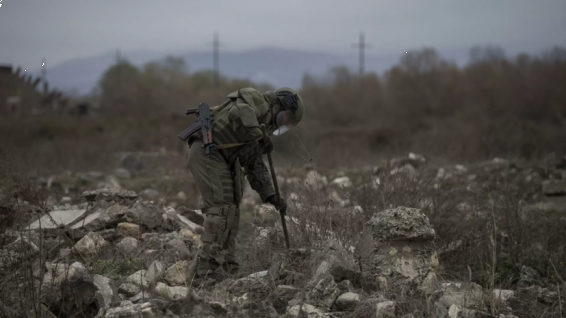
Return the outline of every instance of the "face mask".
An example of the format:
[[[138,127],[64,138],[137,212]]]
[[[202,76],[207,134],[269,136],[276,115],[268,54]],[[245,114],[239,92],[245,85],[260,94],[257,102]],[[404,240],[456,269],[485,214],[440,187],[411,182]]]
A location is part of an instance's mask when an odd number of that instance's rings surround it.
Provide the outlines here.
[[[294,127],[297,123],[297,119],[291,110],[283,110],[278,113],[276,117],[276,122],[277,128],[273,133],[273,135],[277,136],[281,135],[289,130]]]

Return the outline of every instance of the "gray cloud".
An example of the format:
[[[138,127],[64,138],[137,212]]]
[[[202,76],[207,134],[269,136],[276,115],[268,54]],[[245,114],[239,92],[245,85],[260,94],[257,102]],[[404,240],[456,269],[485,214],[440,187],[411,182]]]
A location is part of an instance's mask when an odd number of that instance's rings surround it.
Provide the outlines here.
[[[147,50],[176,52],[208,50],[214,30],[219,31],[224,49],[234,51],[270,46],[291,49],[314,50],[341,53],[352,51],[351,44],[355,42],[360,31],[365,31],[367,40],[374,47],[368,54],[391,54],[427,45],[441,49],[468,48],[477,44],[496,44],[510,50],[538,50],[555,45],[566,45],[566,1],[559,0],[547,1],[517,0],[432,1],[412,0],[396,1],[358,0],[297,0],[277,1],[255,0],[236,1],[232,0],[204,1],[172,0],[163,1],[135,0],[110,1],[106,0],[3,0],[0,10],[0,62],[19,64],[36,70],[42,57],[46,57],[49,63],[55,64],[72,58],[90,56],[118,49],[125,51]]]

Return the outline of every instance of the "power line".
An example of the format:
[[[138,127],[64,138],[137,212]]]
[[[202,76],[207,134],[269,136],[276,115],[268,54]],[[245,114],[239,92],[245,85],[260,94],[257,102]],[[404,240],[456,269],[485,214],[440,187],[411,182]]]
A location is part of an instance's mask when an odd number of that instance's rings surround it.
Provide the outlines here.
[[[44,94],[47,94],[48,88],[47,76],[47,72],[46,67],[47,69],[46,63],[46,59],[44,58],[42,59],[41,74],[41,79],[43,83],[43,88]]]

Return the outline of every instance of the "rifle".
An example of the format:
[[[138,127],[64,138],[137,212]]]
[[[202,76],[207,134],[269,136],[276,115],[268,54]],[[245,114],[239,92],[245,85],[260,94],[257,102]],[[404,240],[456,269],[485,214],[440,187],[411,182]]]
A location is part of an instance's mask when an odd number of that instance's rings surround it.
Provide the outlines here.
[[[211,116],[211,110],[209,104],[205,103],[200,103],[196,109],[189,109],[186,111],[186,115],[194,113],[198,116],[197,122],[191,125],[181,132],[178,136],[181,140],[186,141],[190,135],[200,130],[202,131],[203,146],[206,150],[207,157],[211,156],[210,155],[210,149],[215,146],[212,135],[212,131],[213,119]]]
[[[202,129],[201,124],[199,120],[197,120],[197,122],[189,126],[178,135],[178,136],[182,141],[186,141],[190,136],[200,130]],[[198,106],[197,108],[190,108],[186,110],[186,115],[195,114],[199,115],[198,108],[199,110]],[[214,110],[219,106],[215,106],[210,108],[210,110]]]

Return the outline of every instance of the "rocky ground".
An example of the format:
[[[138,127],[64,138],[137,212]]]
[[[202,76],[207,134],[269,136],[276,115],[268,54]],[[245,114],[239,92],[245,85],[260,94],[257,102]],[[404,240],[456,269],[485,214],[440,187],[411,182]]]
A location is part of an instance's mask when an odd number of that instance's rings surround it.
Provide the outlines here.
[[[566,314],[566,285],[562,279],[565,242],[548,242],[564,238],[563,233],[550,237],[532,236],[518,248],[523,252],[545,250],[554,268],[546,272],[520,264],[520,271],[512,281],[503,282],[498,264],[501,251],[489,248],[491,239],[496,247],[517,244],[514,229],[503,227],[504,214],[497,197],[491,197],[487,209],[475,199],[490,183],[503,190],[509,184],[522,184],[517,219],[532,220],[540,214],[549,222],[546,232],[566,226],[566,158],[535,164],[497,159],[471,166],[428,167],[424,157],[412,154],[377,166],[321,173],[311,167],[300,172],[279,171],[281,184],[290,206],[288,218],[293,248],[285,250],[276,213],[268,206],[259,205],[258,197],[247,191],[241,207],[255,219],[244,219],[239,239],[241,274],[217,284],[209,280],[199,285],[193,284],[190,265],[200,244],[203,217],[199,210],[188,208],[181,204],[199,200],[179,188],[167,194],[147,186],[132,174],[139,168],[134,157],[109,174],[95,172],[66,174],[33,180],[33,187],[53,193],[36,202],[7,188],[1,191],[3,223],[0,248],[1,289],[0,316],[11,317],[291,317],[527,317],[535,316],[560,317]],[[493,253],[491,282],[483,283],[476,275],[477,264],[469,264],[470,275],[449,275],[454,256],[460,257],[473,247],[486,245]],[[449,235],[447,220],[456,218],[465,227],[479,220],[490,222],[477,227],[486,233]],[[439,203],[435,193],[459,194],[449,205]],[[324,218],[332,216],[332,221],[314,218],[320,209]],[[395,198],[400,192],[410,193],[401,201]],[[426,195],[416,197],[411,191],[413,187]],[[437,214],[448,209],[449,216]],[[136,185],[128,190],[123,184]],[[359,193],[371,194],[365,199]]]

